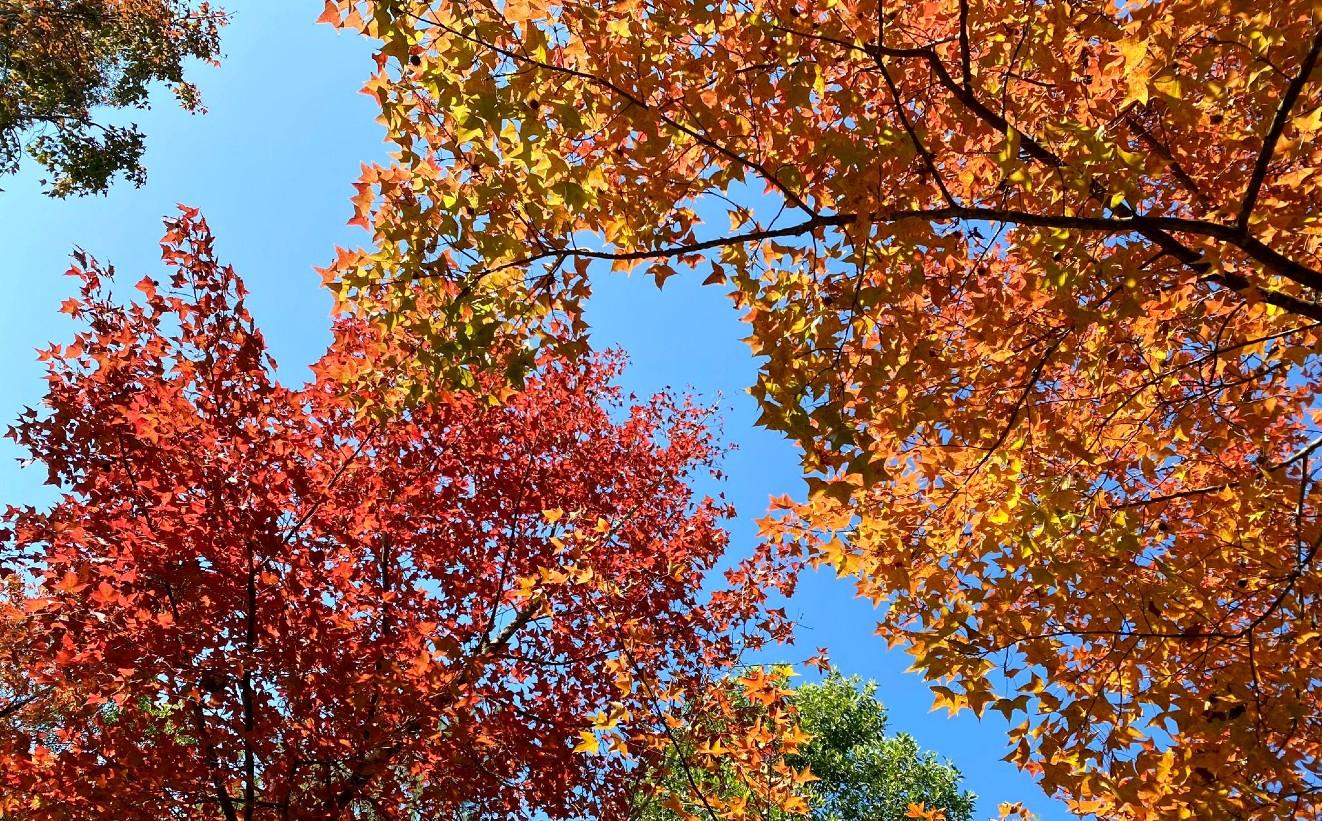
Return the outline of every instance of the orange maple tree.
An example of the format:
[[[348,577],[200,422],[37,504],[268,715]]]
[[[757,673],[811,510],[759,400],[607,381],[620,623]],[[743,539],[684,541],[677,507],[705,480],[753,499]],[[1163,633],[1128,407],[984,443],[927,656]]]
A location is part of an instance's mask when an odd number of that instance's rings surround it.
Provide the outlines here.
[[[16,662],[0,676],[0,813],[40,818],[439,818],[618,817],[639,778],[666,757],[680,706],[696,704],[745,648],[785,634],[783,617],[762,607],[770,570],[750,560],[727,571],[728,584],[704,594],[704,579],[727,545],[722,502],[693,499],[686,480],[718,456],[702,410],[664,395],[631,405],[609,383],[621,361],[602,356],[575,366],[544,357],[523,390],[493,404],[488,391],[442,392],[389,416],[361,414],[337,372],[357,367],[381,341],[363,322],[343,320],[313,382],[296,390],[279,384],[234,272],[216,261],[211,234],[196,212],[187,210],[169,224],[162,248],[173,273],[165,283],[144,277],[135,304],[111,300],[111,270],[76,254],[82,289],[63,309],[86,325],[72,343],[43,351],[49,370],[44,412],[28,411],[10,434],[49,470],[63,494],[49,510],[11,509],[0,561],[21,594],[0,601],[0,659]],[[790,802],[801,774],[744,738],[744,725],[728,722],[724,746],[745,751],[745,775],[765,800]]]
[[[1012,721],[1013,760],[1039,774],[1045,788],[1107,817],[1315,817],[1322,809],[1322,708],[1315,671],[1322,662],[1315,479],[1322,280],[1318,168],[1322,153],[1322,16],[1314,2],[1169,2],[785,0],[564,2],[460,0],[328,0],[323,19],[379,39],[378,70],[367,86],[398,149],[392,162],[364,170],[353,219],[374,232],[372,249],[343,253],[326,280],[362,313],[427,342],[409,355],[424,373],[456,373],[456,362],[493,364],[491,339],[530,340],[571,354],[583,346],[580,310],[598,260],[618,270],[644,266],[660,284],[688,266],[727,289],[751,326],[763,422],[800,442],[813,493],[767,523],[769,537],[857,577],[860,591],[886,606],[879,633],[907,647],[950,709],[994,707]]]

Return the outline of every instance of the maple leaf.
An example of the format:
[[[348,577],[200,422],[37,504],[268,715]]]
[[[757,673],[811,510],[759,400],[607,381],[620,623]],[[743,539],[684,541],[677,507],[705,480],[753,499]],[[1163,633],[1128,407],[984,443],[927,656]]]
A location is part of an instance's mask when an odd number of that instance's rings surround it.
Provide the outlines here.
[[[583,752],[593,756],[598,753],[600,744],[598,736],[592,730],[586,730],[579,733],[580,739],[573,749],[574,752]]]
[[[327,24],[339,26],[342,16],[336,0],[326,0],[324,8],[321,14],[316,21],[319,24]]]
[[[922,802],[912,802],[907,805],[906,810],[905,817],[913,819],[921,819],[925,821],[944,821],[945,817],[944,811],[939,808],[929,808]]]

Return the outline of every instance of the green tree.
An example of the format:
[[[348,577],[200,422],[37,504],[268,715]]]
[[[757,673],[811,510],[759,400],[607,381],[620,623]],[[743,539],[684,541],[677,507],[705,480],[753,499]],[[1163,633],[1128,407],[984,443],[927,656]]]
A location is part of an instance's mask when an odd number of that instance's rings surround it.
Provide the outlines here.
[[[45,188],[51,196],[104,193],[118,174],[140,186],[145,180],[143,135],[135,124],[116,124],[97,121],[98,108],[146,108],[152,86],[166,82],[186,111],[201,111],[197,88],[184,79],[185,64],[191,57],[214,63],[219,56],[219,29],[226,21],[225,12],[194,0],[0,0],[0,174],[15,173],[25,152],[50,172]]]
[[[961,788],[962,775],[953,764],[920,747],[913,737],[905,733],[887,735],[887,710],[875,697],[878,684],[832,671],[822,682],[798,686],[790,700],[798,711],[799,729],[811,737],[798,753],[787,756],[787,763],[796,768],[808,767],[816,778],[802,787],[810,809],[807,816],[776,814],[772,821],[904,821],[912,803],[943,811],[946,821],[970,821],[974,811],[975,794]],[[677,808],[643,800],[639,812],[640,821],[672,821],[678,817]],[[690,777],[683,754],[672,754],[664,779],[681,782]],[[724,802],[745,788],[729,779],[704,785],[709,794],[720,794]],[[700,805],[684,808],[703,818]]]

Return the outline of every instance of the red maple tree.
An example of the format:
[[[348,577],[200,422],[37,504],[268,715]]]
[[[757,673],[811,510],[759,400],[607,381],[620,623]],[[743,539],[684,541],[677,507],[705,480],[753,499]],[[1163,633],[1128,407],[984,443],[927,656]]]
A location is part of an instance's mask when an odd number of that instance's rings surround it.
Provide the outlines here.
[[[718,455],[702,410],[664,395],[630,407],[610,383],[621,362],[606,356],[579,367],[544,359],[525,389],[493,404],[489,390],[437,394],[396,414],[367,416],[339,377],[382,343],[366,326],[343,320],[313,382],[297,390],[280,385],[233,269],[217,263],[206,223],[188,209],[167,224],[162,257],[174,269],[168,285],[143,278],[137,304],[120,305],[109,297],[112,270],[75,254],[82,293],[63,308],[88,326],[71,345],[49,347],[46,411],[27,411],[10,435],[44,463],[65,494],[47,511],[11,510],[2,563],[33,584],[21,608],[25,692],[64,693],[58,721],[33,721],[42,700],[17,706],[0,726],[0,804],[28,818],[296,818],[617,817],[632,783],[663,753],[671,705],[734,661],[741,644],[785,629],[776,612],[760,613],[767,571],[749,564],[730,572],[731,586],[707,598],[702,581],[726,548],[722,503],[694,499],[686,480]]]

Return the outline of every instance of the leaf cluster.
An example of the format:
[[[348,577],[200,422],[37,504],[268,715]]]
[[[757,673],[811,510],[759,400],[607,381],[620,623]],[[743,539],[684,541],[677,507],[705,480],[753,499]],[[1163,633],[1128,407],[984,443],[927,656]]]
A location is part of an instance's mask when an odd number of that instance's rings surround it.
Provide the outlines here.
[[[152,87],[166,83],[186,111],[202,110],[197,88],[183,77],[189,60],[216,61],[219,54],[219,30],[226,21],[225,13],[206,2],[187,0],[1,0],[0,5],[0,173],[15,173],[25,152],[50,174],[46,192],[55,197],[102,193],[121,175],[137,186],[145,182],[146,170],[141,161],[146,144],[137,125],[104,121],[105,109],[146,108]]]

